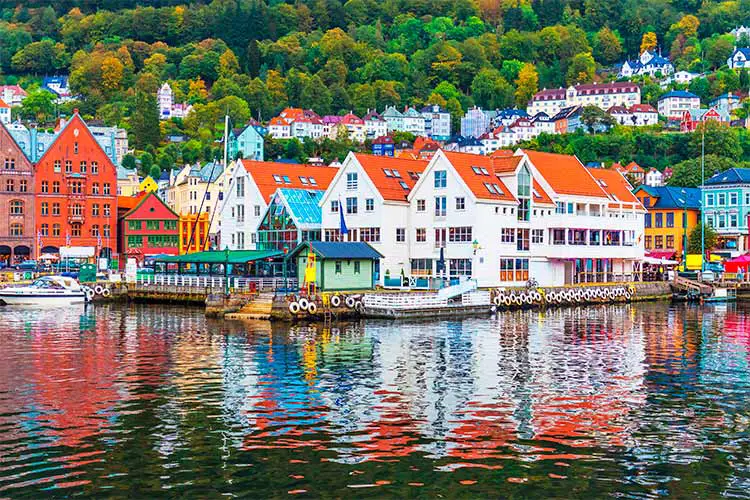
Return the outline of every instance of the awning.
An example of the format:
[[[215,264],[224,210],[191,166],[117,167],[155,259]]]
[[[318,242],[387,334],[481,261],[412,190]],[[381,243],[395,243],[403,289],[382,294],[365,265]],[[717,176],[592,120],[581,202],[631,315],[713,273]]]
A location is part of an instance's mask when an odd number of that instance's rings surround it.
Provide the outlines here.
[[[276,250],[231,250],[227,251],[213,251],[199,252],[176,256],[161,256],[155,259],[155,262],[176,263],[211,264],[222,264],[226,262],[230,264],[245,264],[250,262],[279,257],[283,257],[283,252]]]
[[[77,247],[71,246],[64,246],[59,249],[60,257],[64,259],[67,258],[90,258],[95,256],[96,248],[92,246],[81,246]]]
[[[647,253],[646,256],[655,259],[671,259],[675,254],[675,250],[669,250],[665,251],[652,251]]]
[[[679,264],[674,260],[665,259],[661,259],[645,256],[642,261],[647,264],[654,265],[670,266]]]

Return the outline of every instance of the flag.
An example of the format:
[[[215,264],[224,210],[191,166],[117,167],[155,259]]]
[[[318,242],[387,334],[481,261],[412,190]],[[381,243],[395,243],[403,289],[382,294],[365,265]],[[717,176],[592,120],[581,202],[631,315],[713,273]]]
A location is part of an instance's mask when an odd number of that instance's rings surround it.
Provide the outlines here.
[[[100,233],[97,233],[97,245],[100,249],[102,245],[102,241]]]
[[[71,246],[71,237],[69,232],[67,233],[66,234],[66,246]]]
[[[344,208],[341,202],[341,198],[339,196],[339,203],[340,225],[340,233],[342,236],[348,234],[349,232],[344,216]]]
[[[443,273],[445,270],[445,264],[444,247],[440,246],[440,255],[439,259],[436,264],[437,264],[437,267],[436,271],[439,273]]]

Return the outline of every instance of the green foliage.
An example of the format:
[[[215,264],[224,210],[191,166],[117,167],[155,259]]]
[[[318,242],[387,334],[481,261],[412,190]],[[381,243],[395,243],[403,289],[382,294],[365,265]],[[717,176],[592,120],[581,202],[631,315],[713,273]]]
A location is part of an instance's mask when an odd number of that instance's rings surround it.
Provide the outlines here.
[[[36,90],[27,94],[26,98],[23,100],[20,113],[23,118],[35,121],[38,123],[44,123],[53,117],[55,109],[54,104],[55,97],[49,92],[45,90]]]
[[[701,165],[701,161],[700,157],[688,159],[674,165],[672,177],[669,179],[668,184],[673,186],[690,187],[697,187],[701,185],[702,179],[707,178],[717,173],[739,166],[738,164],[730,159],[716,155],[706,155],[704,162],[704,177],[702,177]],[[701,141],[699,135],[697,140]],[[697,138],[694,135],[693,139]]]
[[[121,163],[122,167],[126,169],[131,170],[135,169],[137,167],[136,158],[133,154],[128,153],[124,155],[122,160]]]
[[[693,254],[701,254],[702,246],[701,244],[702,240],[701,236],[702,230],[702,221],[699,221],[690,233],[688,237],[688,253]],[[706,225],[703,234],[703,248],[706,250],[710,250],[716,246],[718,239],[718,235],[712,226]]]

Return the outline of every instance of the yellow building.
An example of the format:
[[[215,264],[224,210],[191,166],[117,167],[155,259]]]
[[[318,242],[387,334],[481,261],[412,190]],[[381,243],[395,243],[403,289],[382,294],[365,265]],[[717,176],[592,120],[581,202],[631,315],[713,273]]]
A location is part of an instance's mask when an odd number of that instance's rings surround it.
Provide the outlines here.
[[[147,176],[139,183],[139,192],[156,192],[158,189],[158,185],[151,176]]]
[[[198,214],[180,214],[178,225],[179,231],[179,255],[209,250],[210,246],[209,233],[209,214],[205,213]]]
[[[644,246],[647,254],[659,258],[682,260],[683,250],[683,243],[689,236],[700,220],[700,189],[694,188],[669,187],[665,186],[655,187],[643,185],[636,189],[635,194],[648,212],[645,216]]]
[[[213,236],[219,231],[220,215],[210,216],[217,210],[221,209],[223,201],[225,180],[229,169],[225,169],[218,161],[216,164],[210,163],[204,166],[197,165],[184,167],[175,177],[174,183],[167,189],[166,200],[167,204],[177,213],[196,214],[200,212],[209,215],[210,232]]]
[[[129,170],[122,167],[117,167],[117,195],[128,197],[134,196],[140,192],[140,185],[141,183],[138,174],[136,170]]]

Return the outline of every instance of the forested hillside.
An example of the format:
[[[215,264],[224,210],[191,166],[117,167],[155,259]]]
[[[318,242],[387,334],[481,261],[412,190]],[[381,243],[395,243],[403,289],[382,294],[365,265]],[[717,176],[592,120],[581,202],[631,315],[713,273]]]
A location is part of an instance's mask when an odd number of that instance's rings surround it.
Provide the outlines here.
[[[196,104],[195,111],[184,123],[174,123],[159,132],[146,126],[135,138],[137,147],[158,146],[160,137],[171,131],[183,132],[207,146],[222,113],[228,110],[236,124],[257,116],[267,119],[289,104],[313,109],[321,114],[352,110],[356,113],[389,105],[436,103],[444,105],[457,117],[474,104],[489,108],[525,105],[532,94],[540,88],[613,78],[612,65],[648,47],[670,55],[678,70],[714,71],[709,78],[696,80],[691,88],[705,97],[747,86],[746,75],[721,70],[736,41],[726,32],[741,24],[750,24],[750,1],[640,0],[431,0],[314,0],[291,2],[248,0],[219,0],[186,4],[169,0],[138,2],[131,0],[77,1],[30,0],[23,3],[0,1],[0,66],[6,82],[32,86],[41,75],[69,73],[72,91],[82,97],[77,105],[85,115],[129,127],[151,122],[152,97],[161,82],[170,80],[177,100]],[[53,110],[43,103],[24,111],[29,118],[48,119]],[[662,90],[656,84],[644,81],[644,100],[654,100]]]

